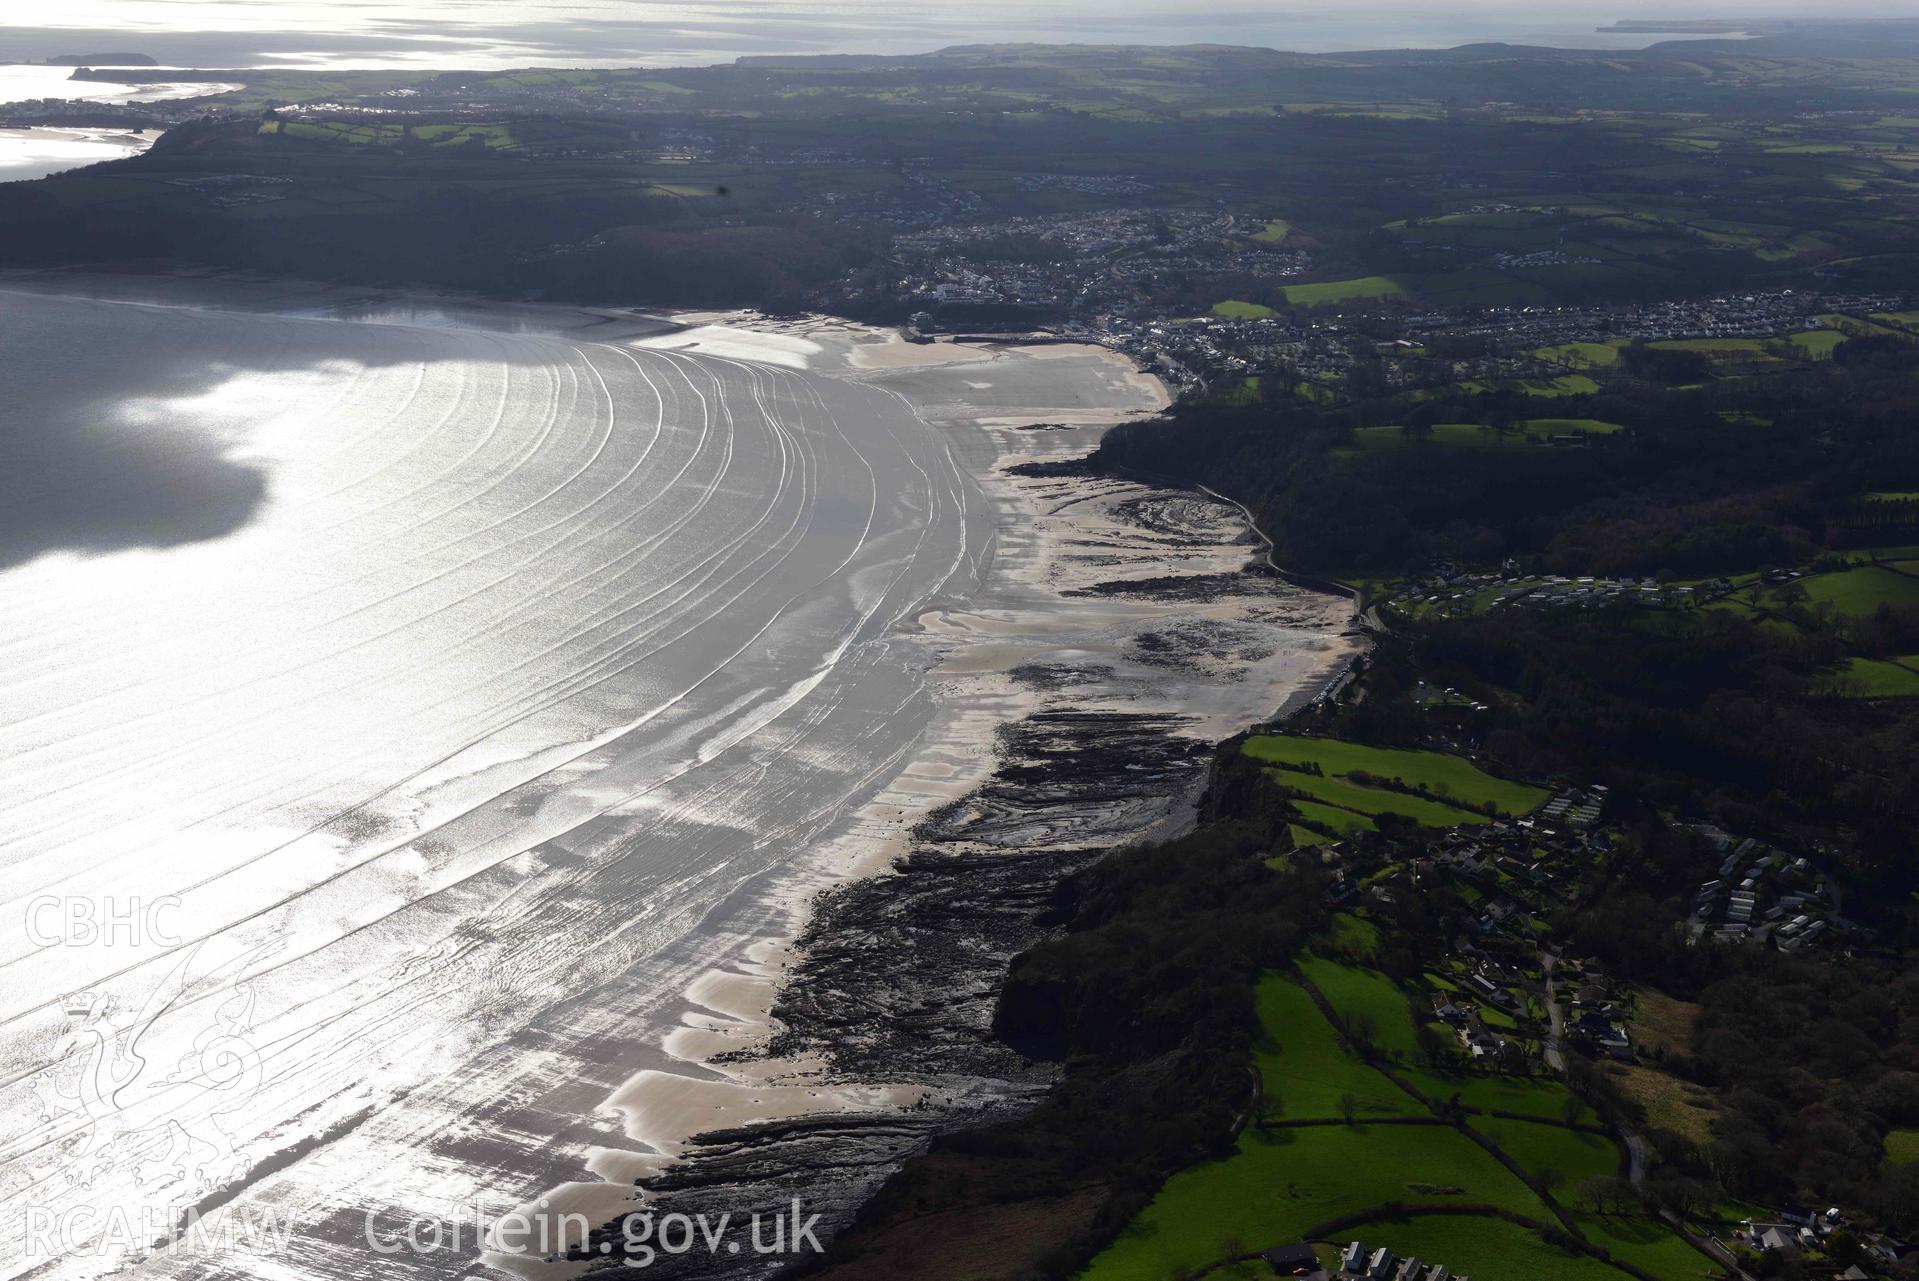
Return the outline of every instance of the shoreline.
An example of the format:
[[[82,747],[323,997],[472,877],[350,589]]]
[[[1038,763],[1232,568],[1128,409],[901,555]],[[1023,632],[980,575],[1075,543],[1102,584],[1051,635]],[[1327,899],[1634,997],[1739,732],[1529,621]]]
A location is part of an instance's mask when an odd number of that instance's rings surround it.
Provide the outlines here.
[[[1174,833],[1191,815],[1194,759],[1339,660],[1346,644],[1330,601],[1241,573],[1253,549],[1232,512],[1215,502],[1108,478],[1021,474],[1013,466],[1083,456],[1109,424],[1162,405],[1165,388],[1108,348],[923,345],[847,320],[505,303],[423,291],[353,289],[212,273],[140,277],[100,273],[0,273],[0,290],[88,295],[154,307],[534,333],[798,369],[887,391],[900,405],[900,431],[943,443],[952,470],[974,480],[949,497],[985,534],[944,590],[907,608],[883,641],[888,663],[921,673],[912,702],[931,706],[926,726],[873,766],[810,849],[788,851],[675,930],[672,944],[649,956],[662,981],[641,990],[638,966],[553,1005],[571,1025],[597,1028],[602,1053],[557,1076],[503,1044],[477,1054],[432,1091],[461,1098],[455,1082],[513,1092],[516,1119],[559,1124],[486,1149],[477,1192],[539,1208],[533,1218],[578,1214],[603,1224],[632,1209],[641,1193],[680,1196],[713,1168],[818,1170],[822,1136],[851,1140],[856,1153],[829,1208],[843,1221],[887,1172],[943,1126],[1020,1102],[1044,1086],[1045,1072],[1003,1059],[907,1073],[861,1069],[832,1035],[794,1036],[793,977],[825,951],[798,945],[828,919],[829,895],[879,888],[878,907],[914,881],[894,873],[921,842],[1007,878],[1029,900],[1077,863],[1147,831]],[[1127,753],[1164,753],[1150,787],[1109,788],[1126,755],[1076,779],[1061,803],[1047,774],[1099,734]],[[975,995],[989,998],[1033,924],[978,914],[1000,957],[976,973]],[[992,1004],[972,999],[946,1019],[948,1048],[963,1058],[985,1047]],[[500,1271],[547,1277],[587,1268],[495,1252],[482,1260]],[[263,1173],[275,1185],[320,1177],[332,1161],[330,1142],[296,1159],[307,1175]],[[1160,592],[1168,573],[1206,585],[1198,594]],[[274,1193],[245,1176],[231,1190],[240,1201]],[[344,1245],[349,1230],[330,1220],[316,1225],[328,1245]],[[1044,846],[1046,856],[1019,864],[1003,855]],[[748,1150],[771,1139],[788,1144],[772,1155]],[[417,1141],[394,1155],[431,1157]],[[409,1187],[393,1183],[394,1204],[409,1200]]]
[[[671,1066],[645,1068],[615,1089],[601,1105],[619,1116],[624,1137],[650,1151],[596,1152],[586,1171],[609,1182],[576,1182],[548,1189],[515,1205],[533,1223],[550,1225],[550,1240],[568,1241],[566,1216],[585,1214],[603,1223],[635,1196],[634,1182],[650,1183],[678,1166],[701,1134],[724,1134],[794,1122],[826,1125],[851,1118],[896,1117],[924,1103],[928,1091],[914,1083],[838,1081],[824,1056],[808,1051],[774,1058],[766,1051],[781,1029],[773,1014],[821,900],[837,891],[882,875],[910,851],[915,830],[931,815],[960,801],[992,774],[996,735],[1028,710],[1030,697],[1002,682],[967,699],[934,692],[935,716],[876,794],[844,816],[838,837],[786,867],[762,893],[758,914],[778,924],[714,960],[682,993],[684,1014],[658,1046]],[[642,345],[779,362],[796,342],[816,347],[807,363],[811,373],[863,381],[899,373],[976,367],[996,360],[995,353],[953,344],[911,344],[894,332],[835,317],[775,319],[738,311],[663,310],[655,314],[674,328],[639,341]],[[950,619],[964,603],[934,598],[895,639],[916,650],[929,687],[970,640]],[[921,430],[948,435],[984,485],[1007,449],[982,422],[927,419],[901,398]],[[1133,370],[1130,361],[1104,348],[1079,348],[1074,354],[1125,369],[1136,404],[1061,411],[1098,424],[1096,429],[1165,404],[1164,385]],[[590,1265],[590,1259],[558,1264],[491,1250],[482,1259],[496,1269],[528,1277],[574,1274]],[[1005,568],[995,548],[995,574]]]
[[[129,158],[143,153],[154,143],[162,132],[113,126],[32,126],[0,126],[0,182],[32,181],[92,165]]]
[[[1037,921],[1054,885],[1115,847],[1188,829],[1213,744],[1317,694],[1359,652],[1343,605],[1256,571],[1248,523],[1221,502],[1113,478],[1023,475],[1016,469],[1081,457],[1128,411],[1080,406],[970,408],[929,400],[917,387],[911,408],[930,431],[978,432],[992,447],[973,462],[998,516],[995,561],[974,608],[930,603],[910,630],[939,657],[927,672],[941,710],[898,776],[848,820],[848,833],[774,894],[790,933],[756,939],[743,962],[719,963],[686,991],[688,1013],[662,1046],[683,1072],[722,1073],[721,1081],[653,1070],[630,1080],[608,1101],[656,1155],[629,1165],[602,1162],[602,1177],[624,1173],[640,1190],[566,1265],[487,1256],[492,1265],[543,1277],[591,1268],[639,1205],[718,1214],[803,1189],[837,1232],[889,1173],[937,1134],[1032,1100],[1052,1082],[1053,1066],[1015,1055],[990,1035],[998,986],[1012,957],[1043,938]],[[972,385],[1012,348],[908,343],[893,333],[834,319],[779,322],[727,313],[674,313],[693,328],[665,343],[750,320],[757,333],[857,335],[839,374],[880,382],[926,374]],[[1275,655],[1234,631],[1255,621],[1271,628],[1274,607],[1306,608],[1289,625],[1322,638],[1315,658],[1259,672]],[[1099,360],[1165,405],[1165,387],[1110,349],[1059,345],[1018,349],[1022,358]],[[605,1185],[574,1185],[518,1207],[533,1217],[605,1210]],[[948,937],[888,948],[881,938],[903,913],[967,923]],[[1201,633],[1143,655],[1121,641],[1168,627]],[[1260,679],[1224,698],[1186,699],[1207,681],[1237,687],[1248,659]],[[1172,693],[1143,690],[1140,672],[1177,672]],[[1200,595],[1165,588],[1169,558]],[[1069,778],[1058,767],[1071,756],[1093,764]],[[1113,786],[1147,762],[1148,783]]]

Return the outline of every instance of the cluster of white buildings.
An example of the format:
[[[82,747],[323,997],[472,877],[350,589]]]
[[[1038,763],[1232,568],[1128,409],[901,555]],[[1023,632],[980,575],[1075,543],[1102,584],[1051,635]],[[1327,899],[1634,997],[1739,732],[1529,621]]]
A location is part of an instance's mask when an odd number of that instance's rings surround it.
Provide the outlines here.
[[[1706,937],[1718,942],[1770,942],[1782,951],[1795,951],[1817,943],[1841,920],[1834,886],[1805,856],[1795,857],[1749,837],[1734,843],[1731,837],[1715,829],[1701,833],[1725,853],[1717,875],[1698,886],[1690,903],[1693,938]]]
[[[1369,1249],[1363,1242],[1354,1240],[1342,1252],[1340,1277],[1362,1277],[1372,1281],[1470,1281],[1470,1277],[1454,1273],[1444,1264],[1428,1264],[1415,1257],[1399,1258],[1388,1247]]]

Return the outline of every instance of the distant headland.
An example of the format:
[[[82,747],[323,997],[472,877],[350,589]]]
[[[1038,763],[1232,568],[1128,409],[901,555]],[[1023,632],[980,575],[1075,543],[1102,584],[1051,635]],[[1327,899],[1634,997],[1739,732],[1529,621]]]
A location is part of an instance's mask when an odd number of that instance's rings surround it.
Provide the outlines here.
[[[160,65],[156,59],[146,54],[119,52],[57,55],[46,59],[46,65],[61,66],[156,67]]]

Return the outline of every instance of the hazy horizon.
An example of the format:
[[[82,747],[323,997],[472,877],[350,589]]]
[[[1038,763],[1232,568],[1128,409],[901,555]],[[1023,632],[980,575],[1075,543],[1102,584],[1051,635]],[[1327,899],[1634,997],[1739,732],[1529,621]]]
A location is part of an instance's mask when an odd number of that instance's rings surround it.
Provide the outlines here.
[[[1398,47],[1444,47],[1486,41],[1596,48],[1637,48],[1661,40],[1659,35],[1602,33],[1597,29],[1621,20],[1668,21],[1899,16],[1884,4],[1844,4],[1809,15],[1801,4],[1707,0],[1670,11],[1623,0],[1467,0],[1391,0],[1344,6],[1223,4],[1196,12],[1149,0],[1094,5],[1081,0],[936,6],[845,0],[806,5],[794,0],[722,0],[714,4],[662,0],[375,0],[346,8],[296,0],[86,0],[58,5],[37,0],[0,27],[0,60],[24,61],[68,54],[137,52],[179,66],[469,67],[553,64],[578,66],[696,64],[755,54],[923,52],[955,44],[1020,41],[1159,44],[1226,43],[1312,52]]]

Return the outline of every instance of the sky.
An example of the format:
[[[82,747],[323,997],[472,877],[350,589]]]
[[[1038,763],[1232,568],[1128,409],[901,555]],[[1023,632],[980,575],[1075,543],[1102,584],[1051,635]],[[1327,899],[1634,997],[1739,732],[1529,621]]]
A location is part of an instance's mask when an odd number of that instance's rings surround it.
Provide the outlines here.
[[[0,9],[0,60],[29,60],[64,54],[142,51],[168,65],[208,67],[260,65],[392,67],[667,65],[714,62],[752,53],[920,52],[955,44],[1024,40],[1099,43],[1232,43],[1311,51],[1395,47],[1439,47],[1490,40],[1575,47],[1639,47],[1650,38],[1598,34],[1595,29],[1622,18],[1896,15],[1907,7],[1884,0],[1840,0],[1808,10],[1802,0],[1700,0],[1665,6],[1630,0],[1206,0],[1186,6],[1169,0],[851,0],[251,0],[8,0]]]

